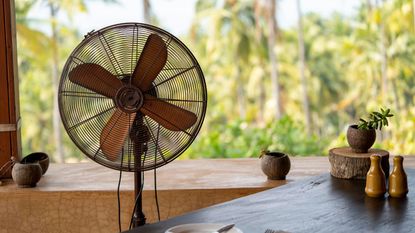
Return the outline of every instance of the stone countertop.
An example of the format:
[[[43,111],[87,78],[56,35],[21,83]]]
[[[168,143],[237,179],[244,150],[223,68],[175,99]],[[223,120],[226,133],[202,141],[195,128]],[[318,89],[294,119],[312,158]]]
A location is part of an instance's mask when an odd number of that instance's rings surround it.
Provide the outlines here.
[[[210,159],[188,160],[177,160],[157,169],[157,178],[158,190],[184,190],[207,189],[258,188],[269,188],[278,186],[288,182],[306,177],[323,173],[329,171],[329,163],[327,157],[291,157],[291,169],[286,181],[276,181],[268,180],[261,170],[260,165],[260,159],[253,158],[239,159]],[[50,164],[48,171],[42,178],[35,188],[27,189],[17,188],[11,180],[3,180],[3,186],[0,186],[0,192],[33,192],[40,191],[49,192],[92,191],[115,191],[119,176],[119,171],[113,170],[92,162],[85,163],[57,164]],[[134,179],[133,173],[129,172],[123,172],[121,190],[124,191],[130,191],[134,189],[133,183]],[[154,171],[145,172],[145,190],[153,190],[154,186],[153,177]]]
[[[291,168],[286,181],[282,181],[268,180],[261,170],[260,165],[260,159],[253,158],[231,159],[209,159],[187,160],[177,160],[157,169],[157,187],[159,191],[166,190],[184,190],[250,188],[254,189],[259,188],[269,188],[278,186],[288,182],[311,176],[329,172],[330,168],[328,157],[290,157],[291,163]],[[0,192],[16,192],[57,191],[61,192],[80,191],[115,191],[119,176],[119,171],[113,170],[92,162],[85,163],[59,164],[51,164],[47,172],[42,178],[36,188],[26,189],[17,188],[11,180],[3,180],[3,184],[0,188]],[[134,177],[132,172],[123,172],[121,190],[124,191],[132,191],[134,188]],[[145,173],[145,185],[144,190],[154,190],[153,171],[149,171]],[[406,156],[404,162],[404,167],[408,167],[415,168],[415,156]],[[393,163],[390,160],[392,168]]]

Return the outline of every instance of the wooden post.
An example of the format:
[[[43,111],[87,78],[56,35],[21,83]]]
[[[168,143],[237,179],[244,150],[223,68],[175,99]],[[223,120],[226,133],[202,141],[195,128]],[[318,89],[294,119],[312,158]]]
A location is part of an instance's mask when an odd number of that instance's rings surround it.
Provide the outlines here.
[[[20,160],[21,154],[20,117],[19,107],[18,84],[17,58],[16,47],[16,34],[14,2],[13,0],[0,1],[0,167],[4,165],[13,156]],[[10,172],[9,172],[3,177],[10,177]]]

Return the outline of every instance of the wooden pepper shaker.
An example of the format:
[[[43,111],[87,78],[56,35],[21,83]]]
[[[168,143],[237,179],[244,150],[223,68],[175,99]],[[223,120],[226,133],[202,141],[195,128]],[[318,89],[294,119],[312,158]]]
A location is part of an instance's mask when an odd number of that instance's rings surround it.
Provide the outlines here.
[[[400,197],[405,197],[408,192],[407,176],[404,170],[403,165],[403,159],[405,159],[401,156],[396,156],[393,158],[394,166],[393,170],[389,178],[389,194],[391,197],[402,198]]]
[[[381,157],[378,155],[371,155],[370,157],[371,163],[371,165],[367,174],[366,179],[366,185],[365,190],[366,194],[370,197],[383,197],[386,192],[386,180],[385,175],[381,167]]]

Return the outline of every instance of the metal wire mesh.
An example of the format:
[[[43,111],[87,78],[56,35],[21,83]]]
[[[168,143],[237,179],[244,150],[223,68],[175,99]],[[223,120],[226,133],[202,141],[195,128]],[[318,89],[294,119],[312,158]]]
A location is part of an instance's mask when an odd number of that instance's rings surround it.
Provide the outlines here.
[[[193,141],[201,128],[205,114],[207,102],[207,94],[205,82],[201,68],[192,54],[184,44],[171,34],[161,29],[149,25],[137,23],[127,23],[110,26],[89,34],[74,50],[67,61],[62,73],[59,89],[59,107],[63,124],[69,136],[81,151],[93,160],[101,164],[114,169],[128,171],[135,171],[134,157],[138,147],[129,136],[126,139],[120,156],[114,161],[109,160],[102,151],[100,144],[100,138],[101,132],[113,114],[117,111],[117,107],[112,99],[70,81],[68,75],[74,68],[81,64],[88,63],[98,64],[121,80],[129,81],[145,44],[148,36],[154,33],[160,36],[167,46],[168,55],[166,64],[155,80],[149,90],[141,90],[145,94],[150,94],[160,99],[192,112],[198,117],[195,124],[187,130],[179,131],[172,131],[165,128],[148,116],[142,116],[142,122],[148,129],[149,140],[146,144],[147,152],[141,154],[140,170],[149,170],[164,165],[173,160],[185,151]],[[139,137],[146,137],[142,129],[136,129],[140,132]],[[109,86],[112,84],[103,82],[95,84]],[[131,113],[129,117],[135,117]],[[141,115],[138,111],[137,115]]]

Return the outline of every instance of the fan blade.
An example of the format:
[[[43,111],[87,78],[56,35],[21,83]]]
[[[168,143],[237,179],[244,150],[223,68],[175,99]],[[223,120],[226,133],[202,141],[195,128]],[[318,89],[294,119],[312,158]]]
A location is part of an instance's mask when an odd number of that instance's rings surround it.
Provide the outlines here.
[[[152,83],[157,76],[161,70],[165,65],[167,58],[167,49],[166,45],[161,37],[156,34],[151,34],[148,38],[138,61],[133,74],[133,81],[134,85],[138,87],[141,91],[145,92],[150,88]]]
[[[140,110],[144,114],[150,117],[155,121],[167,129],[174,131],[180,131],[185,130],[189,128],[196,123],[197,117],[194,113],[159,99],[150,95],[146,94],[145,99],[143,105]]]
[[[118,79],[108,71],[101,66],[96,64],[90,63],[86,63],[76,66],[69,74],[69,80],[81,86],[91,90],[105,96],[109,98],[113,98],[116,94],[118,89],[122,86],[122,81]]]
[[[107,159],[111,161],[115,161],[118,157],[120,153],[130,129],[133,122],[135,118],[136,113],[129,114],[124,112],[119,109],[117,109],[105,126],[101,133],[100,138],[100,144],[101,148]]]

